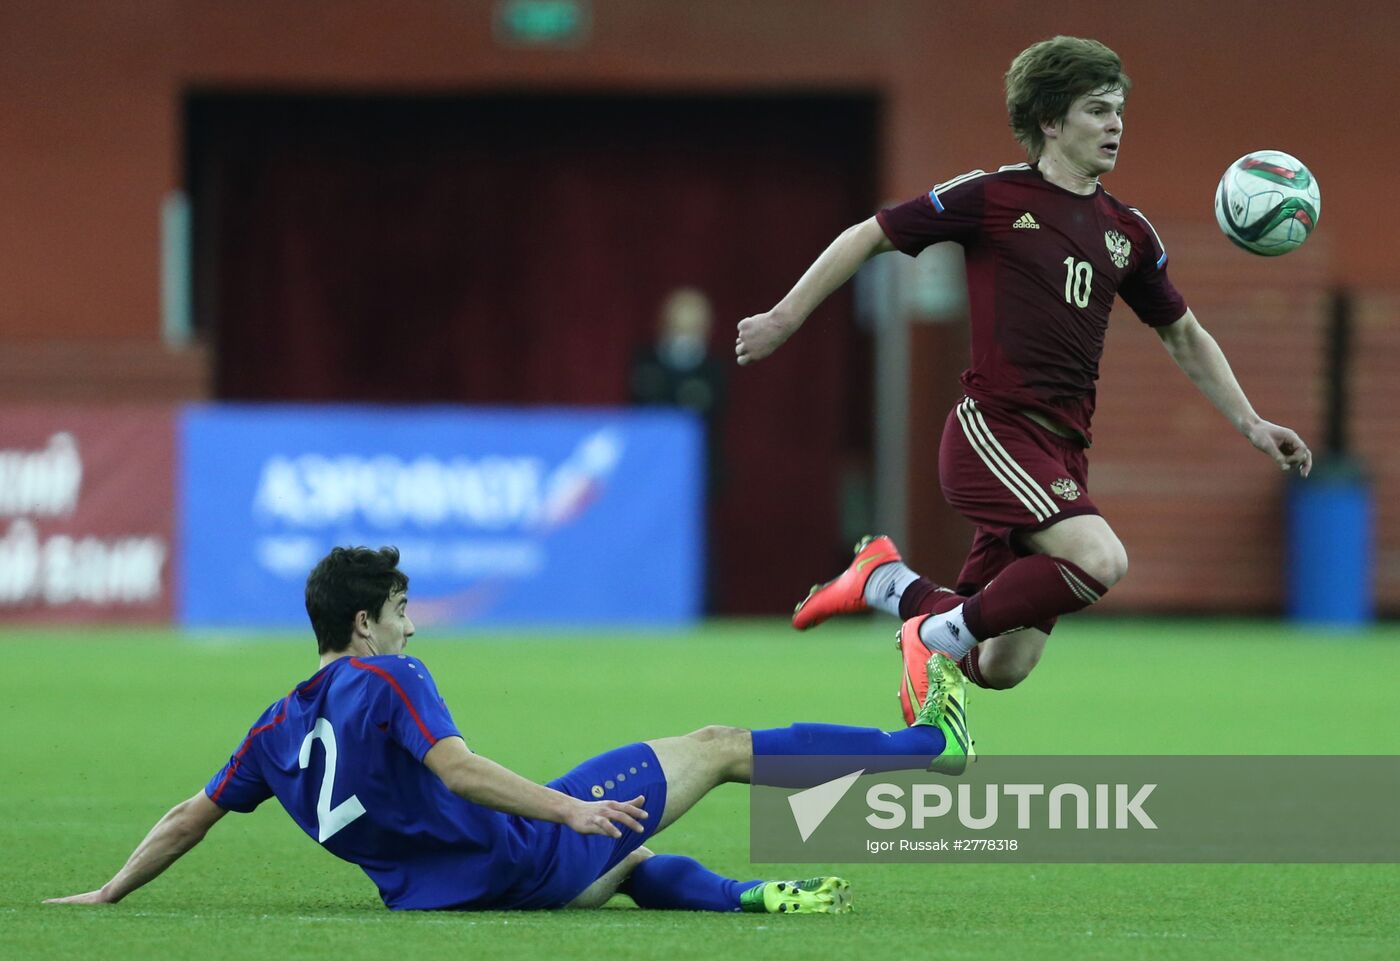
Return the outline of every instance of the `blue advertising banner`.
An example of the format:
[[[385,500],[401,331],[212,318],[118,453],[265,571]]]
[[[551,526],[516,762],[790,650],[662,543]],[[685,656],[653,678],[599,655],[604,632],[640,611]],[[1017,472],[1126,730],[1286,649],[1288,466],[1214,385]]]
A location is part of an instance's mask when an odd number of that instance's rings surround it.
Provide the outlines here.
[[[533,623],[565,625],[684,622],[699,616],[701,603],[703,462],[701,427],[688,413],[653,410],[490,410],[458,408],[375,408],[274,405],[213,405],[187,407],[181,421],[182,563],[178,619],[187,626],[306,626],[303,585],[310,568],[334,545],[397,546],[410,581],[411,615],[419,625]]]

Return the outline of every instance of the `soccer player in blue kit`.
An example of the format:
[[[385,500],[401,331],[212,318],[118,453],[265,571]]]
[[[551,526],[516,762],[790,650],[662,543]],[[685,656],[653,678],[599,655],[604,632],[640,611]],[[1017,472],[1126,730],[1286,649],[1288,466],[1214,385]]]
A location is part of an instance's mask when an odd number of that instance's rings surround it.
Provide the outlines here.
[[[888,770],[920,766],[960,774],[971,751],[963,705],[964,681],[953,662],[941,657],[929,660],[928,695],[912,725],[896,732],[814,723],[757,731],[712,725],[687,735],[634,743],[591,759],[544,786],[470,751],[424,663],[403,651],[414,630],[407,608],[408,577],[398,569],[399,551],[336,547],[312,569],[306,584],[306,605],[320,651],[320,669],[264,711],[230,759],[199,792],[174,807],[155,825],[112,879],[100,889],[48,903],[113,903],[152,880],[197,844],[228,811],[247,812],[274,796],[303,831],[334,855],[361,866],[392,909],[502,910],[600,906],[621,891],[643,908],[784,913],[842,913],[850,908],[849,884],[833,876],[802,881],[739,881],[719,876],[688,857],[653,854],[644,844],[720,783],[750,781],[754,755],[888,757]]]

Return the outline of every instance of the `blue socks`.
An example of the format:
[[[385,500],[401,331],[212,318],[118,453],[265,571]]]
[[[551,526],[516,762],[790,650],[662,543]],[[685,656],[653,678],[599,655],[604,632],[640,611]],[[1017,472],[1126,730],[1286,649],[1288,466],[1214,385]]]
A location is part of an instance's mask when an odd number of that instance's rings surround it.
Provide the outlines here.
[[[674,855],[654,855],[640,863],[619,889],[644,909],[658,909],[732,912],[740,910],[740,893],[763,883],[759,881],[743,882],[723,877],[709,870],[692,858]]]
[[[864,756],[921,757],[927,760],[941,754],[946,746],[943,731],[931,726],[919,725],[887,733],[878,729],[816,723],[797,723],[785,728],[752,731],[754,755],[787,756],[836,756],[855,755]]]
[[[783,728],[752,731],[754,755],[786,757],[816,756],[834,758],[858,756],[868,772],[922,767],[944,751],[945,739],[939,728],[920,725],[888,733],[878,729],[815,723],[799,723]],[[692,858],[674,855],[654,855],[641,862],[618,890],[632,898],[640,908],[729,912],[740,910],[740,894],[762,883],[758,881],[743,882],[717,875]],[[823,773],[810,771],[792,772],[806,784],[818,783],[806,778]],[[883,766],[879,759],[889,759]]]
[[[753,783],[782,787],[810,787],[846,774],[858,767],[868,773],[921,769],[944,751],[946,741],[942,730],[931,726],[919,725],[887,733],[878,729],[815,723],[797,723],[785,728],[752,731],[754,758]],[[806,757],[815,758],[811,761],[798,760]]]

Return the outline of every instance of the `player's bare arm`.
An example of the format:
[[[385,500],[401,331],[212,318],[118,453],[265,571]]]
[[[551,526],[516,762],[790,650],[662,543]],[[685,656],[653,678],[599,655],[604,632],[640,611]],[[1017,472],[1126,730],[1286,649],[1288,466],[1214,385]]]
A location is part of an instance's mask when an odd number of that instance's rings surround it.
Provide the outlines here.
[[[161,818],[132,853],[120,871],[100,889],[66,897],[49,899],[44,903],[67,904],[116,903],[133,891],[157,877],[204,838],[208,831],[226,812],[211,801],[202,791],[174,807]]]
[[[1223,352],[1216,341],[1197,320],[1189,309],[1181,318],[1172,324],[1156,329],[1171,357],[1215,407],[1258,449],[1269,456],[1284,470],[1297,469],[1302,476],[1309,475],[1312,463],[1311,450],[1293,430],[1264,420],[1255,412],[1239,384]]]
[[[777,350],[824,300],[851,278],[861,265],[874,256],[895,249],[874,217],[844,230],[807,270],[788,294],[771,310],[739,321],[736,348],[737,363],[744,365],[763,359]]]
[[[424,762],[455,794],[469,801],[507,813],[561,823],[582,834],[601,834],[616,838],[621,836],[620,825],[636,832],[644,831],[640,820],[649,816],[642,806],[645,799],[639,796],[627,802],[610,800],[586,802],[526,779],[495,762],[471,752],[460,737],[447,737],[438,741],[424,756]]]

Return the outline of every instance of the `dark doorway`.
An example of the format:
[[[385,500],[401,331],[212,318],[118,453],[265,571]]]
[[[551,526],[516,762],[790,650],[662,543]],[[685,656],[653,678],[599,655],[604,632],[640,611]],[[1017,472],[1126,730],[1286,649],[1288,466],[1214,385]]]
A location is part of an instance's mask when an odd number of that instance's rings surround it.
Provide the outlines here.
[[[732,365],[733,323],[776,302],[838,231],[873,212],[877,104],[868,96],[722,97],[509,96],[412,98],[199,93],[187,99],[187,183],[195,211],[196,323],[213,346],[219,399],[498,404],[624,404],[632,355],[654,337],[660,304],[677,286],[699,287],[714,304],[713,353],[728,365],[724,414],[716,426],[723,469],[711,501],[712,609],[722,613],[775,613],[789,608],[836,557],[842,475],[869,462],[870,344],[853,325],[849,291],[841,291],[775,358],[745,370]]]

